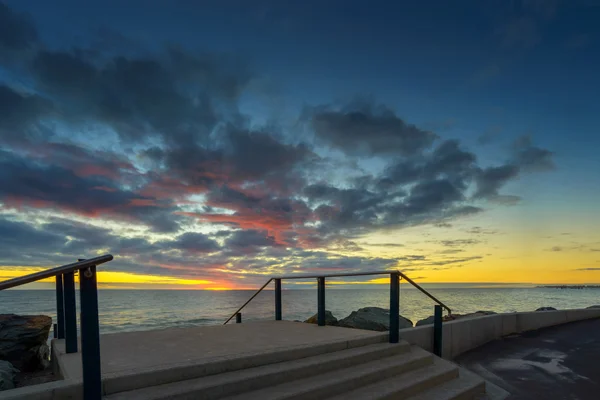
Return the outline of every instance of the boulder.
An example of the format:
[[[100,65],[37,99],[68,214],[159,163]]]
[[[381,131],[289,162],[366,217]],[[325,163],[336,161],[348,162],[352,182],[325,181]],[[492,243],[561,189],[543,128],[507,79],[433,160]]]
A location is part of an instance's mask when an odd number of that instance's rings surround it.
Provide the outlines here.
[[[600,305],[595,305],[587,307],[587,309],[600,309]]]
[[[434,317],[433,315],[424,319],[418,320],[415,325],[415,326],[419,326],[433,324],[434,322]]]
[[[16,376],[19,371],[8,361],[0,360],[0,391],[4,390],[13,389],[15,385]]]
[[[536,312],[539,311],[556,311],[557,309],[553,307],[541,307],[535,310]]]
[[[47,341],[52,321],[50,317],[41,315],[33,316],[23,316],[12,314],[2,314],[0,317],[0,360],[4,360],[9,362],[15,367],[23,372],[30,372],[46,368],[49,363],[49,349],[47,345]]]
[[[351,328],[378,331],[389,331],[389,323],[390,315],[389,310],[377,307],[365,307],[353,312],[348,316],[338,322],[339,326]],[[403,329],[413,327],[412,321],[400,315],[399,329]]]
[[[325,324],[328,325],[333,326],[337,326],[338,322],[337,318],[333,315],[331,311],[326,310],[325,313]],[[315,314],[303,322],[308,323],[317,324],[318,322],[318,314]]]

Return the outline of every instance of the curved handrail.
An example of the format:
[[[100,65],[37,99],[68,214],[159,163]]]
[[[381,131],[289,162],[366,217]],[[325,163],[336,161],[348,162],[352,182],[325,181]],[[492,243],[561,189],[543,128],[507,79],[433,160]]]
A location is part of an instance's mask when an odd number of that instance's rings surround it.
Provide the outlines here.
[[[449,316],[452,314],[451,309],[403,273],[397,270],[385,270],[381,271],[375,271],[351,273],[345,273],[322,275],[290,275],[286,276],[272,277],[259,289],[237,310],[222,324],[225,325],[230,321],[266,287],[271,281],[276,280],[303,279],[319,278],[338,277],[363,276],[374,275],[386,275],[397,274],[442,307],[447,310]]]
[[[0,291],[44,279],[67,273],[108,262],[113,260],[113,256],[109,254],[81,261],[34,273],[24,276],[15,278],[0,282]]]

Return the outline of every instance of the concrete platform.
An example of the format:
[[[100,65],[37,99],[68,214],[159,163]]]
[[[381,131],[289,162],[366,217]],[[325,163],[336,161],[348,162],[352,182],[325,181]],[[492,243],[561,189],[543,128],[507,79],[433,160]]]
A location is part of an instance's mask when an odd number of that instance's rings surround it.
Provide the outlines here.
[[[387,341],[387,333],[375,332],[327,326],[321,327],[311,324],[283,321],[264,321],[222,326],[207,326],[109,334],[101,335],[101,363],[105,393],[112,393],[146,386],[151,382],[155,384],[172,382],[187,378],[192,378],[294,359],[300,353],[318,354]],[[58,370],[65,380],[80,381],[82,372],[80,353],[66,354],[64,340],[53,340],[53,348]]]

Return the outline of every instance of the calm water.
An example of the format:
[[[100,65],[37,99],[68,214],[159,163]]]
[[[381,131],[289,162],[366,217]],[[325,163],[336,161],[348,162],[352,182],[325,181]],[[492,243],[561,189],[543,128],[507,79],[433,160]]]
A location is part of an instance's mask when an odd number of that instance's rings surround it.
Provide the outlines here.
[[[175,326],[181,327],[222,323],[252,295],[253,291],[221,291],[113,290],[99,290],[99,297],[101,329],[102,333],[154,329]],[[453,288],[449,289],[430,289],[431,293],[443,301],[457,313],[473,312],[479,310],[489,310],[500,312],[531,311],[543,306],[551,306],[559,309],[582,308],[600,303],[600,289],[569,290],[529,288]],[[338,318],[342,318],[358,308],[369,306],[389,307],[389,291],[384,289],[328,289],[326,293],[327,308]],[[20,291],[11,290],[0,292],[0,313],[43,314],[55,317],[55,295],[53,290],[36,290]],[[283,292],[283,318],[290,320],[303,320],[316,313],[316,290],[291,290]],[[433,313],[433,302],[416,290],[403,287],[401,291],[401,314],[415,322]],[[244,321],[274,318],[274,292],[265,290],[242,311]]]

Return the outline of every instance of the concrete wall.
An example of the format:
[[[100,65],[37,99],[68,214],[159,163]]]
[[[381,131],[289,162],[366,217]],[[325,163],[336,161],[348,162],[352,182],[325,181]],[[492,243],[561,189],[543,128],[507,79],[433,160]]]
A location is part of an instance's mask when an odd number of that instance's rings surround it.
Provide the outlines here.
[[[571,322],[594,318],[600,318],[600,309],[576,309],[568,310],[530,312],[498,314],[474,318],[467,318],[443,323],[443,338],[442,357],[448,359],[452,359],[463,353],[496,339],[512,334],[549,327]],[[400,330],[400,337],[408,342],[419,346],[428,351],[433,351],[433,324]]]

